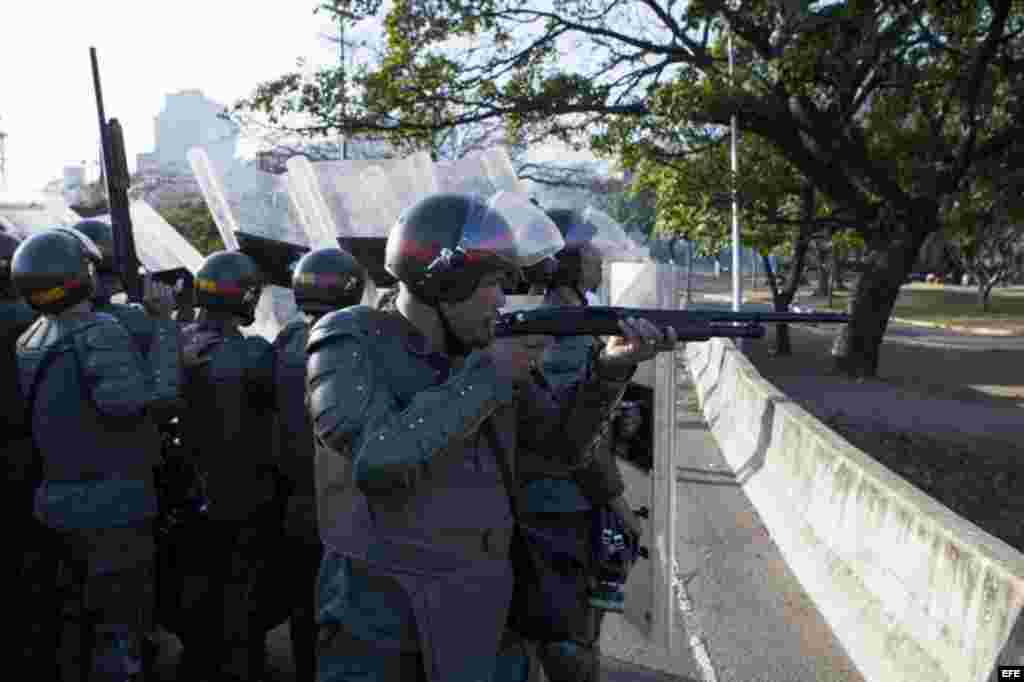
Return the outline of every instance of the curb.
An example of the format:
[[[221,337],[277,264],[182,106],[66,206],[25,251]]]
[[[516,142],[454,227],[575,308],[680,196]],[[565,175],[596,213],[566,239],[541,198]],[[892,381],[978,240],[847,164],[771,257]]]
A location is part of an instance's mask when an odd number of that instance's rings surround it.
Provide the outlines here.
[[[1022,336],[1011,331],[1001,329],[982,327],[967,327],[955,325],[946,325],[902,318],[892,317],[890,321],[912,326],[950,330],[955,332],[969,335],[984,336],[1000,336],[1007,337]]]

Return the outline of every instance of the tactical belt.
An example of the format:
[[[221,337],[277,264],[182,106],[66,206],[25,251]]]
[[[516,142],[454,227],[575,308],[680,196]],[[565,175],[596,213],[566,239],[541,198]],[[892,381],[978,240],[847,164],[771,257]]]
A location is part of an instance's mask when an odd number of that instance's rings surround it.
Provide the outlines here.
[[[439,548],[446,550],[454,550],[458,553],[469,557],[478,556],[482,558],[501,559],[507,559],[509,555],[509,547],[514,528],[505,528],[438,530],[439,541]]]

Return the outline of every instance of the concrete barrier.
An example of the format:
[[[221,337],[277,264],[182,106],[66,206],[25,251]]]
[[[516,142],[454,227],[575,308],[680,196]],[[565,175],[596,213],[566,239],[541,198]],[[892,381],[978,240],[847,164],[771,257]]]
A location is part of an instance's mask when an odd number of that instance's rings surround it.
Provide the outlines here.
[[[956,514],[838,436],[762,378],[750,362],[728,340],[687,344],[685,354],[705,417],[725,457],[789,565],[865,678],[879,682],[918,682],[922,680],[956,682],[994,680],[997,663],[1024,663],[1024,627],[1020,619],[1024,598],[1024,555]]]

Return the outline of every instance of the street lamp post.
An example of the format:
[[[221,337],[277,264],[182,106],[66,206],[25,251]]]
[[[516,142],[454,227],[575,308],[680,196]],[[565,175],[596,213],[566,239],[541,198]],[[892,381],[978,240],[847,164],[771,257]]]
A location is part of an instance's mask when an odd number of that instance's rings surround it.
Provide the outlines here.
[[[734,112],[731,117],[731,149],[732,197],[732,311],[740,312],[742,297],[740,242],[737,192],[738,172],[737,147],[737,118]],[[730,85],[733,85],[734,71],[734,62],[732,36],[730,27],[728,35],[728,52]],[[742,338],[736,340],[738,348],[742,351],[744,347]]]

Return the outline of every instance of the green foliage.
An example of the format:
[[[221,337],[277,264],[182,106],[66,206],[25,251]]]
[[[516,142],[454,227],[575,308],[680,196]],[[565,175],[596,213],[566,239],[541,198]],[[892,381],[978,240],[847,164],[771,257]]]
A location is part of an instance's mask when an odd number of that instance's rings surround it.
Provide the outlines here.
[[[204,256],[225,248],[212,215],[203,200],[196,201],[165,208],[159,210],[160,215],[171,225]]]
[[[378,63],[364,65],[353,77],[352,107],[339,115],[329,75],[306,83],[288,76],[258,88],[251,105],[273,114],[298,110],[315,121],[310,130],[378,131],[411,144],[429,144],[432,131],[499,120],[515,140],[558,139],[592,149],[644,175],[643,189],[655,193],[658,232],[694,235],[705,252],[715,250],[727,231],[719,195],[734,188],[741,200],[744,240],[765,253],[797,238],[790,180],[807,179],[823,200],[816,214],[857,235],[872,254],[853,311],[855,323],[876,327],[851,334],[836,356],[858,355],[859,371],[875,373],[881,325],[898,292],[899,270],[917,254],[905,254],[942,226],[941,208],[968,185],[981,168],[1024,140],[1024,0],[851,0],[812,4],[802,1],[752,0],[737,4],[714,0],[627,2],[616,0],[396,0],[387,7],[375,0],[331,4],[330,13],[384,14],[385,40]],[[721,141],[733,115],[743,136],[742,176],[732,183]],[[734,69],[727,58],[726,29],[734,42]]]
[[[613,218],[627,229],[638,230],[649,237],[654,236],[657,216],[654,197],[648,193],[639,193],[624,191],[617,191],[606,196],[603,203],[603,209]]]

